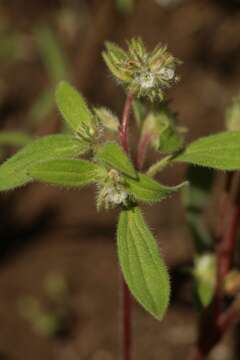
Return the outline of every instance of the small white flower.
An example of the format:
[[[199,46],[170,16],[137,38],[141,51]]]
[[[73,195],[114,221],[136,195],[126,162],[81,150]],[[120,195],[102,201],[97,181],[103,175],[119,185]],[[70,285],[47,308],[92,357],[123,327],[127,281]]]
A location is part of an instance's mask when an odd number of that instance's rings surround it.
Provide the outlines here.
[[[153,73],[149,72],[148,72],[140,75],[137,79],[137,81],[143,89],[150,89],[154,87],[155,85],[155,77]]]
[[[165,81],[166,80],[170,80],[174,79],[175,75],[175,70],[171,68],[163,67],[160,71],[159,73]]]
[[[128,193],[126,191],[114,188],[115,187],[111,187],[107,189],[106,201],[114,204],[115,205],[119,205],[125,203],[128,197]]]

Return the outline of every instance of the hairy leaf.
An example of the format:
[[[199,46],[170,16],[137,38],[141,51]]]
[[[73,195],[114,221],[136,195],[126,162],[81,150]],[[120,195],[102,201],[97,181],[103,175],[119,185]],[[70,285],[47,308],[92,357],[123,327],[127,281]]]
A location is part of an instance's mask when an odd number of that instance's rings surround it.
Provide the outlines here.
[[[87,136],[87,131],[92,128],[94,124],[92,115],[85,101],[78,91],[65,81],[61,81],[56,90],[56,101],[59,109],[63,117],[70,127],[77,133],[81,135]]]
[[[105,143],[104,145],[100,147],[97,153],[96,158],[96,159],[113,168],[130,177],[134,178],[138,177],[135,170],[131,162],[125,153],[119,145],[115,143]]]
[[[119,121],[118,117],[111,112],[112,111],[108,109],[103,107],[99,107],[101,108],[95,108],[94,110],[98,118],[103,126],[109,130],[117,132],[119,128]]]
[[[104,169],[97,165],[91,162],[85,160],[71,159],[61,160],[57,159],[39,163],[30,168],[29,171],[30,176],[34,179],[45,183],[49,183],[55,185],[59,185],[69,187],[82,187],[96,182],[100,178],[101,174],[104,175]]]
[[[188,184],[186,181],[176,186],[171,187],[165,186],[154,180],[148,176],[143,174],[139,174],[138,179],[126,178],[126,182],[128,186],[128,190],[137,200],[142,201],[149,203],[159,202],[167,197],[180,190],[184,186]]]
[[[190,144],[182,153],[175,158],[175,161],[182,161],[198,165],[224,170],[235,170],[240,168],[240,131],[229,131],[220,133],[199,139]]]
[[[24,133],[20,132],[10,131],[1,131],[0,134],[0,145],[20,146],[23,146],[31,142],[32,140],[32,138],[28,135]]]
[[[46,137],[38,139],[32,142],[9,159],[0,166],[0,191],[13,189],[29,182],[31,178],[28,173],[30,167],[39,162],[59,158],[72,158],[76,157],[85,151],[86,151],[86,144],[68,135],[51,135]]]
[[[134,297],[140,302],[145,309],[158,319],[162,319],[165,313],[169,303],[170,289],[169,278],[166,266],[163,259],[160,255],[157,243],[149,229],[145,223],[139,207],[135,207],[128,210],[123,210],[120,215],[117,234],[118,250],[118,254],[122,271],[125,279]]]

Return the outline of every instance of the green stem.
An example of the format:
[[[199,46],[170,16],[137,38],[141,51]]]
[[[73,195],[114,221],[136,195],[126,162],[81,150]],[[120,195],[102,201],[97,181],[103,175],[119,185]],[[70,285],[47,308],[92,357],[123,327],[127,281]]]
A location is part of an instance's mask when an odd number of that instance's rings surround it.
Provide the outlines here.
[[[131,295],[127,285],[121,273],[122,297],[122,346],[123,360],[131,360],[132,356],[132,306]],[[124,107],[121,125],[119,133],[120,141],[123,148],[127,155],[129,154],[128,133],[128,128],[132,105],[134,99],[132,94],[128,94]]]

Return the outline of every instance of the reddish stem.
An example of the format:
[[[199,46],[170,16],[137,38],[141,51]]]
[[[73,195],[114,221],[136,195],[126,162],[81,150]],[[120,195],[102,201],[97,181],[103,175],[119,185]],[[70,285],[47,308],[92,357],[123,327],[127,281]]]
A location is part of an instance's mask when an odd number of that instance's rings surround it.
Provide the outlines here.
[[[123,300],[122,298],[123,310],[123,315],[122,313],[123,319],[122,329],[123,333],[123,345],[122,343],[123,349],[123,359],[126,360],[130,360],[131,358],[132,337],[131,318],[131,307],[132,303],[131,299],[131,295],[127,286],[123,278],[122,279],[122,292]]]
[[[204,312],[201,320],[198,345],[192,358],[194,360],[204,360],[215,345],[219,342],[226,331],[236,318],[236,311],[234,304],[224,311],[223,309],[224,295],[222,289],[222,284],[225,277],[231,268],[235,248],[240,217],[240,212],[239,199],[240,201],[239,178],[237,184],[237,191],[231,204],[230,200],[231,190],[233,186],[233,173],[230,173],[226,179],[224,195],[220,212],[220,221],[218,233],[219,243],[217,257],[217,282],[214,299],[208,308]],[[226,222],[226,213],[230,212]]]
[[[129,291],[128,287],[121,274],[122,290],[122,342],[123,360],[131,360],[132,337],[131,320],[131,295]],[[128,127],[131,110],[131,108],[133,101],[133,94],[128,94],[125,104],[122,119],[122,121],[119,133],[120,141],[122,146],[124,150],[127,154],[129,153],[128,138]]]
[[[123,113],[121,126],[120,129],[120,134],[119,132],[120,139],[122,146],[126,153],[130,152],[129,151],[128,140],[128,127],[131,108],[133,101],[133,96],[132,94],[128,94],[125,104]]]
[[[219,247],[218,260],[218,281],[221,282],[227,274],[230,269],[234,252],[236,240],[236,238],[239,222],[240,210],[238,206],[234,206],[231,210],[231,214],[229,220],[228,227],[224,235],[221,243]]]
[[[146,133],[140,140],[138,147],[136,163],[136,165],[139,170],[142,169],[144,163],[146,151],[149,144],[151,140],[152,136],[152,134],[148,133]]]

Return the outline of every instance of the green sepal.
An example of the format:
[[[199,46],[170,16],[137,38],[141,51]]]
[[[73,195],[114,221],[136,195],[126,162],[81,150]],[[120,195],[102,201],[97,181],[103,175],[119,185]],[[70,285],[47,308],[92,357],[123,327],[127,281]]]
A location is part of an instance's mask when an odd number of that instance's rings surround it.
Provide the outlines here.
[[[62,80],[57,87],[55,96],[58,107],[62,115],[66,122],[75,133],[87,139],[95,135],[96,130],[94,118],[87,105],[84,99],[76,89],[66,82]]]
[[[139,173],[137,179],[126,178],[126,183],[128,187],[128,192],[133,195],[136,200],[141,201],[148,203],[152,203],[159,202],[164,199],[180,190],[189,183],[188,182],[184,182],[176,186],[171,187],[165,186],[154,180],[148,176]]]
[[[32,180],[28,173],[30,167],[39,162],[60,158],[72,158],[76,157],[87,150],[86,146],[88,145],[71,136],[65,135],[51,135],[36,140],[32,142],[3,163],[0,167],[0,191],[9,190],[24,185]]]
[[[195,141],[188,146],[186,148],[182,153],[175,157],[174,161],[178,161],[190,163],[197,165],[202,166],[223,170],[236,170],[240,169],[240,131],[229,131],[220,133],[201,138]]]
[[[106,47],[107,51],[104,51],[102,54],[104,60],[111,73],[120,81],[129,83],[131,81],[131,77],[128,72],[127,68],[122,65],[127,59],[127,55],[124,50],[121,49],[121,48],[114,44],[109,42],[106,42]]]
[[[29,173],[32,178],[41,182],[68,187],[80,188],[89,184],[96,183],[100,179],[106,176],[106,171],[102,168],[96,164],[85,160],[74,159],[70,159],[62,160],[56,159],[58,160],[52,160],[36,164],[29,169]]]
[[[117,143],[112,143],[108,142],[110,143],[106,143],[99,147],[96,156],[96,160],[97,160],[114,169],[117,170],[121,173],[133,178],[137,178],[137,174],[132,163],[128,157],[122,149]]]
[[[170,291],[169,275],[164,261],[161,257],[157,243],[151,232],[144,221],[141,211],[137,206],[130,209],[122,210],[119,220],[117,232],[118,255],[124,278],[129,288],[133,295],[142,306],[158,320],[162,319],[167,309],[169,303]]]
[[[113,114],[109,109],[102,107],[98,108],[95,108],[94,110],[97,117],[102,125],[106,128],[112,131],[117,132],[119,128],[119,121],[118,117]]]

